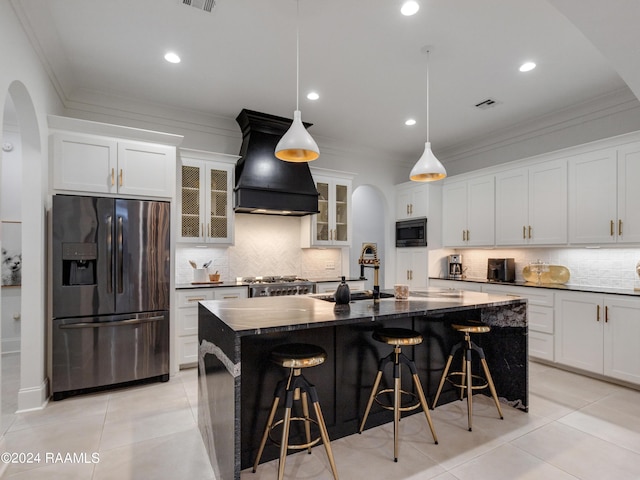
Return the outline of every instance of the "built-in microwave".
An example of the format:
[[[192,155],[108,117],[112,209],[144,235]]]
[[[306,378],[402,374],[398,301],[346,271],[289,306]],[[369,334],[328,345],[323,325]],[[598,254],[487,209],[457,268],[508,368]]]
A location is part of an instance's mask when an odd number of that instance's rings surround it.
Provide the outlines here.
[[[396,221],[396,247],[414,247],[427,246],[427,218],[425,217]]]

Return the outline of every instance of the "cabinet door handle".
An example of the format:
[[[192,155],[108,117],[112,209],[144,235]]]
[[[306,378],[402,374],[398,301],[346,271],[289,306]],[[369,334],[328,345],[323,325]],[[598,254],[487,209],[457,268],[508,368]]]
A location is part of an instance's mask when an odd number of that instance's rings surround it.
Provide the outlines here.
[[[605,306],[605,323],[608,323],[608,306]]]
[[[614,236],[615,232],[614,231],[614,227],[615,223],[612,219],[610,222],[610,236]]]
[[[201,236],[204,237],[204,223],[201,223]]]
[[[532,228],[530,225],[528,228],[528,238],[531,239],[532,237]]]
[[[413,272],[414,271],[410,270],[410,280],[413,280]]]
[[[409,215],[410,213],[409,208],[409,204],[406,204],[406,214]]]
[[[113,167],[111,170],[111,186],[114,186],[115,184],[115,170]]]
[[[238,295],[227,295],[222,297],[224,298],[222,299],[237,299],[239,298]]]
[[[523,239],[526,239],[526,226],[523,226],[523,231],[522,229],[523,234],[522,232]]]
[[[410,214],[413,214],[413,204],[410,204]]]
[[[600,309],[601,309],[600,305],[597,305],[597,322],[601,321],[600,320]]]
[[[120,169],[119,174],[119,185],[120,187],[123,186],[123,169]]]
[[[210,237],[210,225],[211,224],[207,223],[207,229],[205,233],[206,235],[206,237]]]
[[[186,300],[189,302],[197,302],[206,300],[206,298],[204,297],[193,297]]]
[[[470,231],[468,230],[466,230],[466,240],[469,241],[470,241]]]
[[[621,236],[622,236],[622,227],[623,223],[621,219],[619,219],[618,224],[618,235]]]

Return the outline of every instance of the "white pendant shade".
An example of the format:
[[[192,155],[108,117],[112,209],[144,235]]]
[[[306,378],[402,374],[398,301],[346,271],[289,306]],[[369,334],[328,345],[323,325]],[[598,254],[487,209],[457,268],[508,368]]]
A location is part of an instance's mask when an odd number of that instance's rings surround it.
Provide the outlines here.
[[[291,126],[278,143],[275,150],[275,156],[281,160],[292,162],[308,162],[319,158],[319,150],[318,146],[304,126],[301,119],[301,112],[297,109],[294,113],[294,118]]]
[[[424,152],[412,169],[410,173],[410,180],[423,182],[436,181],[444,178],[447,176],[446,171],[443,165],[435,156],[431,150],[430,142],[426,142]]]

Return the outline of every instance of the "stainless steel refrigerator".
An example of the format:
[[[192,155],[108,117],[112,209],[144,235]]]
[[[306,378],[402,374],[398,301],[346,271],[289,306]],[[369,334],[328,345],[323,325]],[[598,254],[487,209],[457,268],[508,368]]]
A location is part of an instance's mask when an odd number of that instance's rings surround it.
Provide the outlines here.
[[[100,387],[118,385],[141,380],[169,380],[170,207],[168,202],[62,195],[54,195],[52,209],[52,319],[51,330],[52,352],[51,384],[54,401]]]

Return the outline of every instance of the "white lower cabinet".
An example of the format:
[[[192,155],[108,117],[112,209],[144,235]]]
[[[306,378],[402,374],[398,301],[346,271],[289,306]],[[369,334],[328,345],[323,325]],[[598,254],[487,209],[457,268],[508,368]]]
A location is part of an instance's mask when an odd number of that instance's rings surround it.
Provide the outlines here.
[[[638,346],[640,339],[640,299],[615,295],[607,295],[587,293],[563,293],[557,293],[556,361],[562,364],[633,383],[640,384],[640,350]]]
[[[407,248],[396,248],[396,284],[407,284],[411,288],[422,288],[428,286],[428,254],[426,248],[419,248],[411,247]]]
[[[201,301],[223,299],[248,298],[248,287],[217,287],[215,288],[200,288],[181,290],[178,291],[176,296],[177,302],[177,337],[178,362],[180,367],[191,366],[196,364],[198,360],[198,303]]]
[[[505,285],[485,284],[482,288],[482,292],[518,296],[528,299],[527,319],[528,323],[528,353],[530,357],[550,361],[554,361],[554,291],[532,287],[522,287]]]

